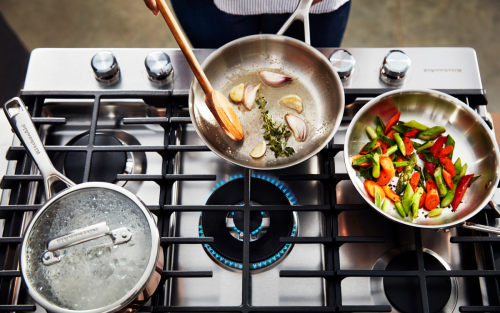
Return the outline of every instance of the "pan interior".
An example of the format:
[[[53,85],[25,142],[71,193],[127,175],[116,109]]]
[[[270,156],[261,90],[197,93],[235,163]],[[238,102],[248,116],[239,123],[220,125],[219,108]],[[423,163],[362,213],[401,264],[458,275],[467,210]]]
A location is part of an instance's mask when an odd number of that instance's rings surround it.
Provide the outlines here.
[[[216,153],[230,162],[250,168],[271,169],[293,165],[315,154],[331,139],[339,124],[343,113],[344,98],[341,82],[329,61],[316,50],[295,39],[274,35],[258,35],[247,37],[231,42],[213,53],[203,64],[203,68],[214,89],[221,91],[225,96],[229,96],[230,89],[239,84],[261,84],[261,92],[268,102],[266,107],[275,122],[285,124],[284,115],[289,112],[305,120],[308,129],[307,140],[298,143],[292,135],[287,143],[297,151],[292,156],[275,158],[274,153],[268,148],[265,156],[256,160],[249,156],[249,151],[263,140],[263,122],[258,106],[249,112],[241,105],[233,103],[233,107],[242,123],[244,131],[244,139],[236,143],[226,136],[205,104],[203,91],[197,81],[194,82],[190,91],[190,113],[195,127],[202,140]],[[260,79],[257,73],[262,70],[287,74],[293,78],[292,82],[281,87],[268,87]],[[303,110],[300,114],[293,109],[285,108],[278,103],[281,98],[291,94],[298,95],[303,101]]]
[[[25,276],[35,291],[53,305],[70,310],[90,310],[107,306],[118,301],[134,288],[144,275],[149,261],[152,248],[151,229],[141,208],[132,200],[117,191],[101,188],[84,188],[66,194],[49,205],[34,223],[27,240]],[[42,264],[41,257],[47,247],[48,240],[81,228],[97,224],[106,221],[111,230],[125,227],[132,232],[132,239],[125,244],[114,245],[110,235],[58,250],[60,262],[47,266]]]
[[[391,92],[381,96],[371,101],[360,111],[356,115],[348,131],[345,144],[345,160],[348,173],[356,188],[366,201],[376,210],[394,220],[401,221],[410,225],[416,225],[422,227],[432,227],[436,225],[448,227],[464,221],[473,216],[485,206],[495,191],[500,177],[499,162],[499,153],[496,141],[484,122],[480,123],[480,117],[458,100],[445,94],[429,90],[415,91],[407,90]],[[366,132],[366,126],[373,126],[373,118],[378,114],[386,123],[397,111],[401,112],[400,120],[407,122],[411,120],[415,120],[429,127],[442,126],[446,128],[446,133],[452,136],[456,142],[452,159],[453,163],[460,157],[462,164],[468,164],[467,174],[482,175],[479,179],[469,188],[456,212],[452,212],[451,208],[445,208],[440,216],[432,218],[427,216],[427,211],[420,210],[419,215],[412,223],[403,219],[394,208],[385,213],[373,204],[373,200],[367,192],[363,184],[364,180],[357,171],[351,166],[353,157],[357,156],[365,143],[370,141]],[[417,162],[423,169],[423,161],[417,158]],[[398,178],[395,178],[392,183],[396,183]]]

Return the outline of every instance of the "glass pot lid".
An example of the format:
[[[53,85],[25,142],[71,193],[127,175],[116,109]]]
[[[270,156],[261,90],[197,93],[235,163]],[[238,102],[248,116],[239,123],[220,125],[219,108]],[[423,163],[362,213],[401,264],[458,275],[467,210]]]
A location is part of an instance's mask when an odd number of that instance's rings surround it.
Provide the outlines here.
[[[113,187],[97,188],[93,182],[87,187],[79,185],[77,190],[66,192],[52,201],[37,215],[27,231],[27,236],[24,240],[22,254],[22,271],[30,293],[41,306],[49,306],[49,311],[55,307],[58,311],[73,310],[80,311],[85,310],[108,309],[118,306],[123,306],[132,301],[148,282],[155,268],[158,256],[159,236],[153,220],[146,209],[142,208],[138,199],[130,198]]]

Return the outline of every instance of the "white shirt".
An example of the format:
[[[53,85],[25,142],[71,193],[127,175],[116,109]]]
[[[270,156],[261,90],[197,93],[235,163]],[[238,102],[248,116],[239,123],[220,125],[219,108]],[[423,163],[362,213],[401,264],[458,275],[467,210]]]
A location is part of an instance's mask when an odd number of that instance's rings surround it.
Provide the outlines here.
[[[300,0],[213,0],[218,9],[226,13],[236,15],[247,15],[270,14],[290,13],[294,12]],[[324,0],[316,4],[311,7],[310,13],[315,14],[327,13],[336,10],[350,0]]]

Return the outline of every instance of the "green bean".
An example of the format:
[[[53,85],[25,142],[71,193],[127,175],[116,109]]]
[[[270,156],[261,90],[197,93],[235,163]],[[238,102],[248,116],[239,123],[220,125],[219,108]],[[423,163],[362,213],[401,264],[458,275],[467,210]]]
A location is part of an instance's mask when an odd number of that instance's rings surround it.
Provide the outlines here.
[[[418,216],[419,207],[421,196],[422,196],[424,191],[422,187],[418,187],[416,191],[412,197],[412,208],[413,218],[417,218]]]
[[[400,161],[398,162],[393,162],[393,166],[396,167],[407,166],[409,163],[409,161]]]
[[[452,202],[455,195],[456,189],[457,184],[454,184],[454,188],[450,190],[448,190],[447,194],[443,197],[441,201],[440,206],[442,208],[448,207]]]
[[[417,153],[421,151],[429,148],[433,146],[434,144],[434,142],[433,141],[429,141],[427,142],[423,145],[417,148]]]
[[[459,178],[460,179],[466,175],[467,168],[467,164],[464,164],[461,169],[460,173]]]
[[[380,175],[380,157],[378,153],[376,152],[372,153],[374,154],[370,154],[366,155],[368,159],[372,162],[372,175],[374,178],[378,178]]]
[[[462,167],[461,160],[459,157],[454,164],[456,171],[457,174],[460,174]]]
[[[430,128],[414,120],[412,120],[410,121],[405,123],[402,125],[409,127],[417,129],[423,131],[428,130],[426,129]]]
[[[376,188],[375,191],[375,205],[379,208],[381,207],[382,197],[379,191],[379,188]]]
[[[400,150],[403,156],[406,156],[406,151],[404,143],[402,139],[399,134],[400,133],[394,133],[394,135],[396,143]]]
[[[439,208],[437,208],[432,210],[428,213],[428,217],[435,217],[441,215],[443,209]]]
[[[395,206],[397,209],[397,210],[402,217],[406,217],[407,216],[405,211],[403,207],[401,202],[397,202],[396,201]]]
[[[383,210],[381,211],[387,212],[390,207],[390,202],[388,198],[384,198],[386,199],[384,201],[381,209]]]
[[[438,166],[435,171],[434,174],[434,176],[437,187],[439,194],[440,197],[445,197],[448,191],[442,175],[442,170],[441,166]]]
[[[397,145],[392,145],[394,146],[390,146],[387,150],[386,155],[388,156],[392,154],[398,150],[398,149]]]
[[[411,210],[412,198],[414,194],[411,184],[407,184],[406,187],[402,200],[402,202],[401,200],[404,209],[407,214],[408,215]]]
[[[451,136],[452,135],[448,135],[447,138],[445,146],[453,146],[453,150],[449,154],[448,156],[451,160],[453,155],[455,145],[455,141],[454,140]]]
[[[376,140],[378,137],[375,130],[372,127],[368,126],[367,125],[366,130],[368,135],[371,139],[372,140]]]
[[[431,128],[418,134],[417,138],[421,139],[426,141],[435,139],[441,135],[442,133],[446,132],[446,129],[443,127],[439,126],[435,126]]]

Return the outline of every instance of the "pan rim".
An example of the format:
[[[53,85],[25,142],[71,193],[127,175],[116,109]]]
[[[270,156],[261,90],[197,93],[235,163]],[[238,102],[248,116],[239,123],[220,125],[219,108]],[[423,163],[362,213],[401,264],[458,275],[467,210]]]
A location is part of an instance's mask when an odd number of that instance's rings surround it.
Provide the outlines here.
[[[356,113],[347,130],[344,145],[344,163],[351,182],[358,177],[353,178],[350,169],[352,169],[347,152],[348,150],[349,138],[353,128],[362,114],[374,105],[383,99],[394,95],[411,94],[425,94],[444,99],[461,107],[474,117],[488,134],[490,139],[495,138],[491,130],[479,115],[467,105],[458,99],[440,91],[429,89],[401,88],[381,94],[367,103]],[[381,210],[369,199],[361,191],[357,184],[352,183],[360,195],[373,209],[385,217],[395,222],[414,227],[439,230],[452,228],[461,225],[481,211],[493,196],[498,188],[496,187],[491,189],[477,208],[462,218],[452,222],[434,225],[412,223],[396,218],[389,214]],[[500,164],[500,154],[497,142],[493,139],[493,144],[495,155],[497,160],[497,164]],[[500,175],[496,175],[496,180],[493,186],[498,186],[500,179]],[[500,170],[497,166],[497,172]]]
[[[204,140],[203,132],[199,128],[195,120],[194,103],[194,88],[195,84],[199,84],[194,77],[190,87],[188,100],[190,117],[195,130],[199,137],[210,150],[223,159],[233,164],[247,168],[257,170],[272,170],[288,168],[303,162],[309,159],[321,151],[333,138],[340,126],[344,112],[345,102],[344,87],[334,67],[324,55],[315,48],[297,39],[286,36],[271,34],[259,34],[244,37],[234,40],[222,46],[208,56],[201,65],[203,70],[226,49],[231,46],[255,40],[267,40],[290,41],[299,45],[312,53],[322,61],[335,75],[333,75],[335,84],[341,88],[339,95],[339,115],[333,126],[332,131],[318,147],[307,154],[303,157],[291,162],[285,164],[279,165],[261,167],[257,166],[253,166],[227,157],[214,148],[208,142]]]
[[[42,206],[33,217],[26,231],[21,245],[20,268],[21,274],[31,297],[41,306],[51,312],[64,313],[94,313],[115,312],[133,302],[149,283],[155,271],[158,260],[160,248],[160,239],[158,230],[155,222],[147,206],[133,193],[123,188],[110,183],[98,182],[85,182],[65,189],[54,196],[46,202]],[[66,195],[76,191],[90,188],[95,188],[112,190],[121,194],[133,201],[142,211],[148,222],[151,232],[151,249],[150,258],[143,274],[133,288],[116,301],[104,307],[87,310],[73,310],[57,306],[38,293],[28,278],[27,273],[23,269],[27,268],[26,253],[27,242],[35,222],[45,211],[49,207],[56,201]]]

